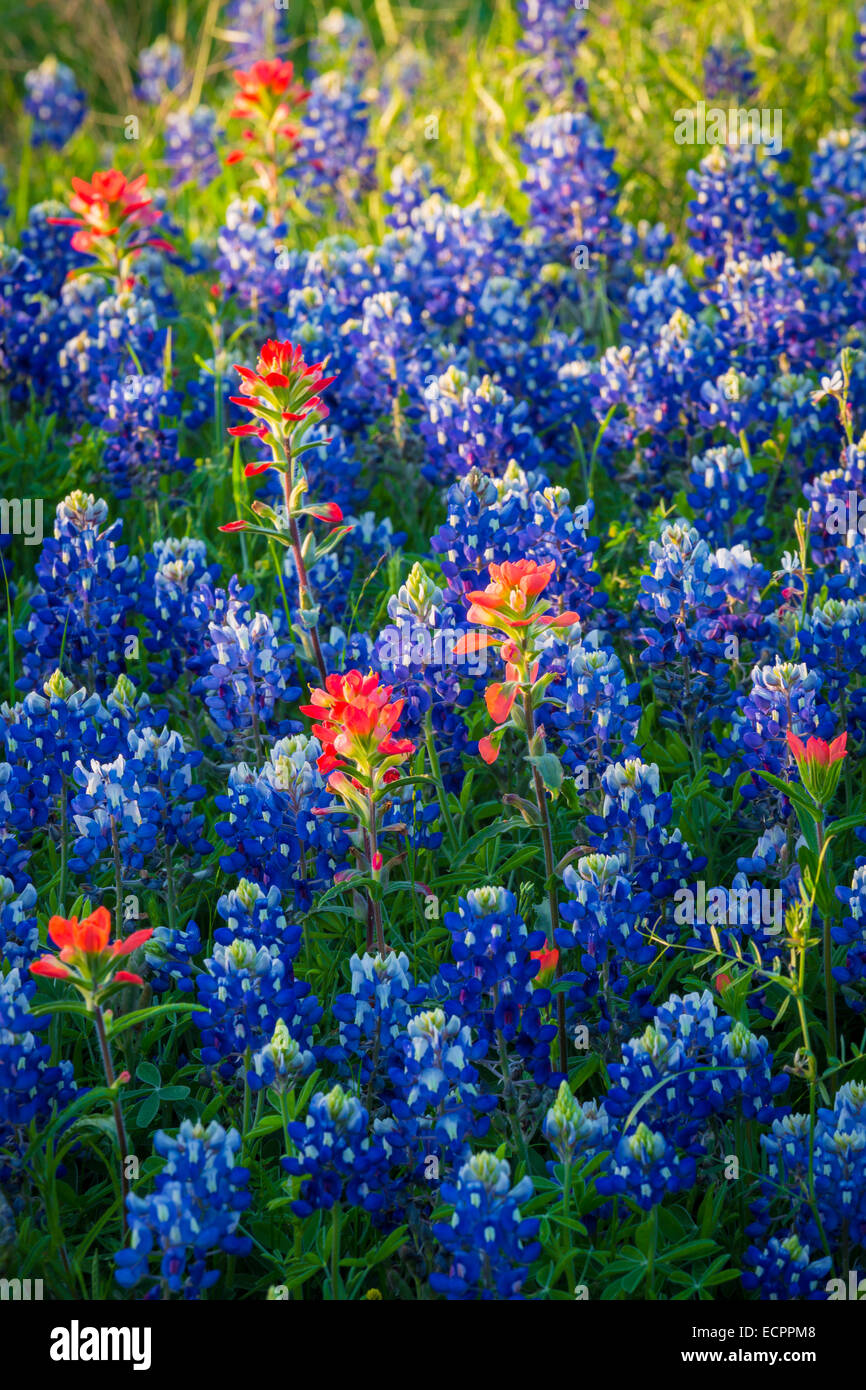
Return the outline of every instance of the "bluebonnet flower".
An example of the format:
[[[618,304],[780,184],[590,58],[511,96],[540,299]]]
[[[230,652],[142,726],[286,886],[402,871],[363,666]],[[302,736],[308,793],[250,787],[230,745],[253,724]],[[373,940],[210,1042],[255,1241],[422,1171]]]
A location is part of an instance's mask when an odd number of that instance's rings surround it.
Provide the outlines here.
[[[866,599],[831,599],[813,604],[798,632],[799,650],[806,664],[821,672],[825,678],[823,687],[828,699],[832,700],[849,686],[853,675],[862,675],[866,669]]]
[[[83,789],[71,802],[77,833],[69,865],[73,872],[84,873],[104,860],[110,862],[116,845],[123,865],[129,869],[139,870],[156,855],[161,800],[157,790],[146,786],[135,761],[119,754],[112,762],[101,763],[94,759],[87,766],[80,764],[75,768],[74,778]]]
[[[725,605],[723,587],[726,577],[710,548],[695,528],[676,521],[664,528],[658,540],[650,540],[649,557],[653,572],[642,575],[639,605],[655,619],[655,626],[640,629],[640,637],[648,644],[640,659],[653,666],[656,689],[664,694],[668,720],[685,719],[695,730],[705,727],[718,713],[720,697],[729,682],[729,670],[724,662],[723,629],[716,616]]]
[[[42,291],[53,299],[57,299],[69,272],[86,264],[87,258],[72,247],[68,227],[55,224],[50,219],[68,216],[67,206],[55,200],[48,200],[32,205],[28,211],[27,221],[20,234],[20,251],[38,269]]]
[[[742,254],[758,256],[780,249],[780,238],[792,234],[795,225],[793,217],[784,204],[791,187],[780,178],[778,167],[790,156],[787,151],[775,157],[766,147],[744,143],[730,146],[714,145],[700,163],[697,171],[688,171],[686,177],[695,195],[689,205],[688,227],[691,247],[703,256],[707,267],[719,268],[732,256]]]
[[[560,927],[555,934],[557,946],[565,950],[579,947],[594,960],[605,961],[612,949],[616,956],[622,954],[639,961],[652,959],[654,948],[646,939],[648,925],[647,912],[652,900],[647,892],[635,892],[633,885],[623,872],[626,863],[617,856],[598,853],[580,857],[575,864],[569,864],[564,871],[563,881],[569,896],[561,905],[561,915],[572,927]]]
[[[708,1117],[740,1113],[746,1118],[771,1119],[774,1098],[787,1088],[788,1076],[772,1077],[772,1058],[766,1038],[759,1038],[744,1025],[718,1013],[709,991],[682,996],[672,995],[659,1009],[644,1033],[623,1045],[622,1062],[608,1064],[611,1086],[605,1098],[605,1108],[613,1122],[629,1117],[638,1106],[641,1118],[680,1148],[699,1153],[704,1143],[701,1133]]]
[[[200,103],[195,110],[169,113],[165,118],[164,131],[164,156],[166,164],[172,170],[171,187],[176,188],[193,181],[200,188],[205,188],[219,176],[220,164],[216,144],[216,115],[210,107]]]
[[[576,58],[579,47],[589,33],[573,0],[521,0],[520,8],[521,32],[520,47],[531,55],[528,75],[549,101],[562,97],[576,103],[586,98],[584,82],[576,75]],[[530,103],[534,106],[539,103],[530,92]]]
[[[427,163],[418,163],[408,156],[391,170],[388,189],[383,194],[383,199],[390,209],[385,219],[389,227],[395,230],[410,225],[412,212],[433,194],[444,197],[445,189],[433,185],[432,167]]]
[[[138,55],[137,65],[139,78],[135,96],[148,104],[158,106],[165,96],[175,91],[184,79],[184,57],[182,48],[164,35],[160,35],[150,46],[143,49]]]
[[[448,583],[446,598],[462,607],[466,593],[479,586],[479,577],[491,563],[522,559],[529,551],[540,564],[554,560],[557,566],[548,589],[550,597],[585,620],[607,601],[595,592],[601,577],[593,567],[598,540],[588,534],[594,510],[591,502],[572,508],[568,489],[548,486],[544,475],[526,474],[512,465],[498,482],[474,470],[447,492],[447,519],[430,541],[433,552],[442,556],[441,566]]]
[[[628,759],[608,765],[601,779],[604,798],[600,815],[587,814],[586,825],[597,851],[620,858],[622,871],[641,892],[649,892],[655,900],[663,898],[687,878],[692,869],[702,867],[706,859],[695,856],[683,840],[679,829],[669,829],[673,814],[672,796],[661,791],[659,768],[656,764],[647,764],[638,759]]]
[[[202,1038],[201,1057],[205,1066],[215,1068],[225,1080],[241,1073],[247,1051],[255,1052],[271,1039],[278,1022],[283,1021],[303,1050],[312,1050],[312,1030],[323,1012],[308,984],[294,979],[290,955],[277,946],[257,947],[255,942],[239,936],[230,945],[214,944],[213,955],[204,961],[204,972],[196,978],[196,988],[202,1011],[192,1015],[192,1021],[200,1028]]]
[[[207,551],[204,542],[190,537],[180,539],[168,538],[155,541],[152,551],[145,555],[141,589],[140,606],[146,619],[145,649],[155,659],[148,662],[148,669],[153,681],[153,688],[160,691],[175,685],[183,672],[185,663],[195,650],[189,639],[201,629],[196,614],[196,599],[206,602],[206,595],[199,592],[204,585],[212,592],[211,587],[219,572],[219,566],[207,564]]]
[[[49,54],[38,67],[27,72],[24,79],[27,92],[25,108],[33,119],[32,139],[35,146],[47,143],[59,149],[70,139],[83,121],[86,110],[86,98],[70,68]]]
[[[487,669],[484,652],[477,663],[453,653],[464,626],[465,615],[446,601],[443,591],[429,577],[420,562],[414,565],[404,585],[388,599],[388,616],[392,621],[379,631],[372,657],[373,663],[404,703],[400,722],[405,736],[418,743],[432,737],[444,783],[449,790],[457,790],[462,772],[461,755],[469,740],[460,709],[472,700],[472,691],[460,691],[460,676],[465,673],[476,675]]]
[[[32,820],[29,802],[27,778],[22,770],[7,762],[0,762],[0,875],[10,879],[18,891],[22,890],[28,880],[25,871],[30,855],[30,849],[19,841],[26,841],[29,835]]]
[[[767,1158],[767,1178],[762,1185],[764,1199],[757,1206],[759,1219],[756,1230],[772,1216],[774,1201],[783,1201],[786,1218],[802,1241],[821,1238],[810,1201],[810,1173],[814,1181],[814,1192],[824,1236],[833,1252],[845,1241],[861,1246],[866,1235],[866,1087],[860,1082],[848,1082],[837,1091],[832,1108],[819,1107],[812,1140],[808,1115],[794,1114],[775,1121],[770,1134],[760,1136]]]
[[[525,402],[518,403],[489,377],[472,377],[453,365],[445,373],[431,380],[424,390],[425,417],[421,419],[421,431],[427,446],[422,472],[432,482],[449,482],[475,468],[492,477],[500,476],[513,460],[526,469],[541,467],[542,447],[527,424],[528,406]]]
[[[251,730],[258,752],[262,736],[273,727],[276,702],[294,700],[301,690],[289,683],[288,672],[294,649],[291,643],[279,640],[269,618],[258,612],[249,620],[241,603],[231,602],[224,618],[211,624],[209,660],[202,674],[192,688],[192,693],[202,695],[211,717],[222,731],[236,734]]]
[[[275,6],[271,0],[228,0],[224,24],[227,40],[232,46],[231,62],[240,65],[262,59],[281,46],[287,38],[287,12]]]
[[[100,729],[107,717],[98,696],[88,694],[84,688],[78,688],[58,670],[42,686],[43,693],[32,689],[20,704],[0,707],[0,725],[7,756],[26,773],[31,816],[34,825],[44,824],[53,809],[52,805],[68,785],[76,762],[81,756],[102,751],[104,742]]]
[[[360,79],[367,75],[374,61],[375,56],[363,21],[342,9],[334,7],[321,19],[310,42],[310,59],[313,67],[318,71],[331,70],[345,65],[355,78]]]
[[[712,544],[729,546],[738,542],[768,539],[771,532],[762,525],[765,478],[755,474],[750,460],[739,446],[722,445],[692,458],[687,479],[687,501],[696,512],[695,529]]]
[[[591,1100],[578,1103],[571,1090],[567,1081],[563,1080],[559,1086],[555,1101],[546,1112],[541,1131],[556,1153],[560,1163],[571,1166],[577,1156],[605,1148],[605,1139],[610,1129],[610,1118],[603,1103]]]
[[[822,360],[846,319],[842,275],[833,267],[817,260],[803,266],[779,251],[751,257],[743,252],[728,258],[704,293],[719,315],[714,325],[716,333],[738,356],[743,365],[758,367],[768,365],[781,355],[794,365]]]
[[[860,983],[866,976],[866,863],[860,861],[854,871],[849,888],[843,885],[836,888],[836,894],[846,909],[842,924],[834,923],[831,928],[833,942],[848,947],[843,964],[832,967],[834,976],[841,985],[847,1002],[854,1012],[861,1013],[866,1007],[866,1003],[861,996]]]
[[[274,885],[266,890],[252,880],[240,879],[237,886],[219,898],[216,909],[226,925],[216,927],[213,938],[222,945],[230,945],[236,938],[251,941],[257,946],[278,946],[283,957],[295,958],[300,948],[303,932],[300,926],[288,921],[282,907],[280,890]]]
[[[56,1066],[50,1065],[51,1046],[39,1040],[39,1032],[47,1026],[47,1017],[34,1017],[31,1011],[31,1002],[36,989],[35,979],[22,981],[20,969],[16,967],[0,977],[0,1149],[16,1154],[25,1141],[25,1130],[33,1119],[46,1120],[54,1107],[63,1107],[74,1098],[75,1086],[71,1061],[64,1061]],[[8,1169],[0,1161],[0,1173],[8,1177]]]
[[[250,1254],[252,1239],[238,1233],[241,1216],[252,1200],[248,1187],[250,1172],[235,1162],[242,1140],[236,1129],[227,1131],[213,1120],[208,1127],[185,1120],[174,1138],[160,1130],[154,1137],[154,1150],[164,1161],[156,1179],[155,1190],[144,1198],[132,1192],[127,1200],[131,1237],[129,1246],[115,1253],[116,1279],[121,1288],[133,1288],[153,1272],[156,1281],[147,1296],[157,1296],[160,1286],[187,1299],[197,1299],[202,1291],[218,1283],[220,1269],[207,1267],[208,1257],[219,1251],[234,1257]],[[159,1256],[158,1272],[150,1270],[150,1256]]]
[[[336,410],[337,421],[356,426],[362,422],[372,423],[380,419],[390,419],[403,392],[418,395],[425,366],[424,341],[410,303],[405,296],[390,290],[368,296],[363,300],[358,317],[345,320],[341,332],[351,350],[352,371],[344,383],[347,399],[345,407],[339,401]]]
[[[291,1204],[296,1215],[303,1216],[316,1209],[329,1209],[338,1201],[374,1212],[384,1204],[384,1171],[387,1167],[386,1151],[383,1145],[369,1135],[369,1116],[357,1096],[337,1084],[328,1093],[318,1092],[312,1097],[305,1121],[290,1123],[289,1136],[297,1148],[297,1153],[282,1159],[283,1168],[291,1175],[302,1179],[299,1197]]]
[[[772,1237],[764,1249],[751,1245],[745,1253],[741,1282],[747,1293],[758,1289],[760,1299],[765,1301],[822,1300],[827,1297],[827,1276],[831,1273],[832,1263],[830,1257],[810,1258],[810,1247],[802,1245],[796,1234],[784,1238]]]
[[[811,158],[808,191],[809,210],[808,215],[809,229],[816,251],[836,264],[845,264],[851,250],[862,213],[862,193],[866,168],[866,132],[857,128],[834,130],[819,138],[816,149]]]
[[[559,731],[569,751],[569,767],[576,763],[601,772],[602,763],[636,756],[639,751],[636,741],[640,716],[639,684],[627,682],[620,659],[613,649],[602,645],[601,635],[596,629],[569,646],[565,672],[566,704],[565,713],[555,712],[552,722]]]
[[[578,246],[585,246],[589,252],[591,269],[596,255],[609,255],[615,251],[618,222],[616,211],[619,180],[612,168],[615,152],[605,146],[596,123],[585,112],[565,112],[536,119],[524,131],[521,152],[528,171],[523,186],[529,197],[531,223],[543,236],[546,249],[553,253],[552,258],[570,262]]]
[[[468,1157],[460,1166],[454,1182],[443,1182],[440,1194],[442,1201],[455,1209],[449,1222],[435,1222],[433,1232],[442,1252],[444,1268],[430,1273],[430,1286],[435,1292],[444,1293],[449,1301],[519,1300],[530,1266],[540,1252],[538,1218],[523,1218],[519,1207],[533,1196],[533,1182],[528,1175],[512,1186],[510,1164],[486,1150]]]
[[[256,1091],[265,1088],[272,1088],[279,1092],[289,1089],[294,1083],[312,1070],[316,1059],[311,1051],[303,1049],[296,1039],[291,1036],[285,1023],[281,1019],[277,1024],[271,1040],[253,1054],[251,1067],[247,1074],[251,1090]]]
[[[751,768],[765,767],[778,776],[793,765],[785,740],[788,731],[802,738],[815,733],[821,736],[835,728],[835,719],[820,696],[823,683],[822,676],[802,662],[785,661],[777,656],[773,662],[755,666],[751,672],[752,686],[747,695],[739,697],[731,732],[732,747],[737,749],[744,766]],[[767,785],[758,779],[753,779],[753,784],[743,784],[741,794],[748,800],[767,794]]]
[[[738,104],[747,105],[758,93],[750,55],[743,45],[738,43],[712,44],[704,54],[703,69],[704,92],[709,101],[721,97],[735,97]]]
[[[145,374],[158,374],[162,369],[166,340],[166,329],[160,327],[153,293],[157,287],[150,287],[140,275],[133,284],[90,303],[90,311],[78,317],[82,327],[63,343],[57,355],[58,388],[68,394],[68,410],[78,419],[88,418],[91,397],[99,385],[134,369]],[[74,281],[62,288],[63,304],[74,303],[77,296],[91,296],[90,285],[96,283],[95,277]]]
[[[160,925],[156,927],[144,950],[144,958],[151,972],[149,983],[155,995],[177,989],[181,993],[191,993],[193,989],[193,972],[197,968],[194,959],[202,950],[201,936],[197,924],[191,920],[185,928]]]
[[[503,209],[480,197],[464,206],[449,202],[436,192],[410,211],[408,226],[386,238],[382,252],[402,261],[403,269],[397,288],[410,299],[419,317],[443,330],[462,331],[491,276],[510,275],[524,262],[526,252],[518,226]]]
[[[595,1180],[599,1194],[609,1196],[624,1195],[632,1200],[643,1210],[649,1210],[660,1202],[666,1195],[686,1190],[694,1184],[696,1172],[695,1160],[689,1155],[679,1155],[664,1135],[652,1129],[642,1120],[630,1133],[620,1135],[606,1168]]]
[[[470,891],[458,900],[458,911],[445,914],[444,923],[452,935],[451,950],[455,965],[443,964],[438,974],[449,990],[443,1008],[458,1007],[465,1025],[478,1030],[494,1048],[498,1034],[527,1064],[537,1084],[545,1084],[550,1074],[550,1043],[555,1034],[555,1025],[544,1023],[541,1010],[549,1003],[549,991],[532,987],[539,961],[532,956],[545,945],[544,931],[529,932],[518,910],[514,895],[498,885],[489,885]]]
[[[161,836],[166,846],[180,845],[191,856],[209,853],[212,847],[203,837],[204,815],[195,814],[194,807],[205,795],[205,788],[193,782],[193,771],[201,763],[203,755],[200,749],[188,749],[180,733],[164,728],[160,730],[146,726],[139,730],[131,729],[128,736],[129,756],[137,765],[139,779],[157,792],[160,800]]]
[[[271,313],[280,306],[289,286],[281,240],[284,233],[284,227],[264,210],[254,197],[231,200],[226,210],[225,223],[217,235],[218,255],[214,263],[223,292],[228,296],[234,296],[242,306],[254,304],[260,312]]]
[[[479,1075],[473,1063],[488,1054],[488,1044],[485,1038],[474,1039],[471,1029],[462,1023],[458,1014],[447,1015],[441,1007],[416,1014],[394,1044],[399,1063],[391,1066],[389,1074],[395,1093],[390,1103],[394,1116],[426,1141],[435,1143],[443,1156],[457,1157],[470,1135],[482,1137],[489,1126],[488,1112],[497,1106],[497,1097],[483,1095],[478,1086]]]
[[[179,457],[177,419],[182,401],[178,392],[165,389],[161,377],[153,375],[129,376],[99,386],[92,399],[99,415],[99,426],[110,435],[102,459],[116,496],[124,500],[135,494],[151,501],[159,495],[161,479],[175,473],[188,473],[193,467],[192,458]],[[164,422],[164,416],[175,421],[173,426]]]
[[[119,674],[130,612],[134,608],[139,576],[138,559],[128,556],[128,548],[120,543],[121,521],[104,526],[109,511],[105,502],[76,491],[58,505],[53,537],[46,538],[35,569],[39,587],[31,597],[31,611],[27,627],[16,632],[16,639],[24,650],[23,663],[24,675],[19,688],[29,689],[56,667],[62,650],[66,672],[86,679],[89,688],[105,689],[112,677]]]
[[[360,192],[368,192],[374,183],[375,152],[369,142],[369,104],[363,96],[362,87],[357,78],[333,69],[315,76],[309,86],[310,96],[304,107],[301,134],[297,152],[300,192],[306,198],[321,194],[337,198],[338,207],[347,208]]]
[[[277,741],[260,772],[242,763],[230,769],[226,796],[216,796],[216,807],[229,817],[217,823],[217,831],[231,851],[221,859],[224,872],[246,875],[266,887],[275,886],[283,893],[293,891],[300,907],[308,907],[312,895],[344,864],[350,843],[338,817],[316,813],[334,807],[334,800],[316,763],[322,751],[319,741],[300,734]]]
[[[368,953],[360,956],[356,953],[350,958],[351,992],[336,995],[332,1011],[339,1024],[340,1047],[347,1058],[361,1061],[360,1081],[363,1086],[383,1088],[390,1066],[400,1064],[394,1050],[395,1041],[407,1028],[410,1020],[427,995],[426,986],[414,984],[406,954],[391,951],[384,958]]]
[[[10,879],[0,876],[0,960],[13,968],[19,967],[26,968],[41,950],[35,906],[37,901],[37,893],[33,884],[28,882],[19,893]]]
[[[809,504],[811,551],[818,564],[830,566],[836,556],[837,548],[858,541],[858,514],[849,515],[849,502],[851,494],[861,495],[866,487],[866,451],[857,444],[851,444],[844,448],[838,465],[815,474],[803,484],[803,492]]]

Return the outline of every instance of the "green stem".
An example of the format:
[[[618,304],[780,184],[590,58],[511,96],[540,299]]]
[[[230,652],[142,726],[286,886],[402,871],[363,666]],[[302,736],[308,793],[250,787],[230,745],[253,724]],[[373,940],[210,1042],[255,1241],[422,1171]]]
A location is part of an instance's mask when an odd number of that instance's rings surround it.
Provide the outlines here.
[[[330,1272],[332,1297],[333,1301],[339,1301],[338,1290],[340,1251],[340,1219],[341,1211],[340,1204],[335,1202],[332,1209],[332,1221],[330,1263]]]
[[[114,1095],[112,1102],[112,1107],[118,1145],[120,1153],[121,1213],[122,1241],[126,1243],[128,1231],[127,1216],[128,1183],[126,1172],[127,1140],[119,1095]],[[112,1088],[117,1084],[101,1006],[97,1004],[94,1011],[94,1022],[107,1085]]]
[[[533,778],[536,801],[539,812],[547,881],[550,912],[550,935],[548,945],[551,950],[556,949],[556,932],[560,925],[558,898],[555,882],[555,865],[549,807],[543,783],[537,767],[533,767]],[[565,1030],[565,996],[560,992],[557,996],[557,1009],[559,1068],[565,1077],[568,1073]],[[535,722],[530,688],[526,687],[522,690],[527,741],[530,745],[535,732]],[[556,975],[557,980],[562,976],[562,953],[557,950]]]
[[[448,803],[448,799],[442,778],[440,762],[436,748],[432,724],[432,709],[428,709],[425,716],[425,744],[431,768],[431,773],[435,782],[447,829],[449,841],[453,853],[456,854],[459,848],[459,843]]]

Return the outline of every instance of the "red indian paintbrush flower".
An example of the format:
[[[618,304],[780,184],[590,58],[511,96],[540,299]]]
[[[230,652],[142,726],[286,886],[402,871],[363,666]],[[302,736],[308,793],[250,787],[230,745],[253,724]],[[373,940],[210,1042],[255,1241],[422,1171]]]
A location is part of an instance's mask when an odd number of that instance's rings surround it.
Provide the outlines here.
[[[230,398],[232,402],[249,411],[254,419],[246,424],[229,428],[229,434],[240,436],[256,436],[263,440],[275,436],[283,441],[293,441],[313,424],[327,417],[329,412],[319,393],[336,379],[336,375],[324,376],[321,362],[309,364],[304,361],[302,345],[269,339],[262,347],[255,370],[236,364],[235,369],[241,377],[240,396]],[[279,459],[247,467],[247,475],[251,476],[270,467],[279,467]]]
[[[50,223],[78,228],[70,240],[74,250],[94,256],[107,271],[121,275],[125,273],[131,260],[145,245],[172,252],[172,245],[163,239],[150,237],[147,231],[163,216],[146,187],[147,175],[143,174],[130,181],[119,170],[94,172],[89,182],[76,177],[71,178],[72,194],[69,199],[69,208],[74,217],[49,217]]]
[[[403,700],[391,701],[392,687],[380,684],[379,674],[352,669],[343,675],[331,674],[326,677],[323,688],[311,688],[311,704],[300,707],[302,712],[315,720],[312,732],[321,742],[323,751],[318,760],[319,770],[328,774],[328,785],[355,821],[364,848],[357,851],[360,862],[378,882],[385,866],[378,842],[385,789],[399,779],[398,768],[416,749],[411,740],[397,738]],[[372,895],[368,898],[367,949],[372,951],[374,940],[384,956],[385,942],[380,899]]]
[[[547,987],[554,978],[559,957],[559,950],[555,947],[545,948],[530,952],[530,958],[539,962],[539,968],[532,985],[539,987]]]
[[[292,161],[300,142],[301,125],[295,117],[311,93],[294,81],[293,63],[276,59],[257,62],[249,70],[235,73],[239,89],[229,118],[248,122],[241,134],[245,148],[234,149],[225,160],[230,166],[246,159],[256,173],[258,183],[273,210],[289,191],[283,177]]]
[[[550,602],[540,598],[557,568],[554,560],[543,564],[527,559],[489,566],[490,581],[484,590],[472,591],[466,596],[470,604],[468,620],[494,630],[469,633],[460,638],[454,649],[456,655],[475,654],[488,647],[497,647],[506,664],[505,681],[492,683],[485,694],[488,711],[495,723],[504,726],[510,718],[518,691],[523,687],[531,687],[538,678],[538,656],[547,643],[549,628],[568,628],[578,621],[578,615],[570,611],[552,614]],[[479,742],[479,753],[490,764],[498,757],[498,738],[483,737]]]
[[[121,940],[110,943],[112,924],[108,910],[101,906],[84,919],[51,917],[48,928],[49,936],[59,949],[59,955],[45,955],[30,966],[31,974],[65,980],[74,985],[84,997],[89,1009],[94,1010],[108,995],[126,984],[143,984],[142,977],[117,967],[123,959],[147,941],[152,936],[152,929],[142,929]]]
[[[805,744],[800,737],[789,731],[785,737],[796,762],[801,782],[816,802],[822,806],[827,805],[835,793],[841,774],[842,763],[847,755],[847,731],[843,733],[829,743],[821,738],[810,736]]]
[[[415,746],[410,740],[395,738],[404,701],[390,701],[393,687],[380,685],[378,675],[370,671],[365,677],[359,670],[351,670],[344,675],[332,674],[327,677],[324,688],[311,688],[311,704],[300,707],[301,712],[316,720],[312,731],[324,749],[318,760],[319,771],[330,774],[329,785],[341,795],[348,780],[357,788],[374,790],[399,778],[396,767],[414,751]],[[349,780],[338,769],[350,767],[353,775]]]
[[[255,119],[265,115],[270,119],[285,120],[291,112],[304,104],[310,96],[310,91],[294,81],[294,68],[292,62],[276,59],[257,61],[249,70],[236,72],[233,77],[239,89],[228,119]]]

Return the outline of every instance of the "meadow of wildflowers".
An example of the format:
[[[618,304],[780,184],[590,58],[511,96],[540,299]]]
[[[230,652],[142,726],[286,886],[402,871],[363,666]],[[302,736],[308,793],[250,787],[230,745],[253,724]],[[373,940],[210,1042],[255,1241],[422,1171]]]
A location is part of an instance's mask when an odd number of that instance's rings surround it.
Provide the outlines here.
[[[427,10],[387,0],[340,9],[254,0],[100,8],[101,37],[75,4],[40,2],[14,22],[4,65],[0,249],[0,1281],[34,1281],[54,1301],[836,1301],[866,1284],[866,12],[749,3],[736,33],[724,5],[706,4],[696,22],[649,1],[508,0]]]

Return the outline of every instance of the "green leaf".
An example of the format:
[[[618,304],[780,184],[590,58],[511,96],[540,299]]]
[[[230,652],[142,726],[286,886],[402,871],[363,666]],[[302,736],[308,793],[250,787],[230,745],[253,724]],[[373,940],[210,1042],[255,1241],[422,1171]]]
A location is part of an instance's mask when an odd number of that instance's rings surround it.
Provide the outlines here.
[[[161,1083],[161,1077],[158,1069],[151,1062],[143,1061],[138,1064],[136,1071],[136,1077],[151,1087],[159,1087]]]
[[[160,1102],[158,1094],[153,1093],[144,1100],[138,1110],[136,1118],[136,1123],[138,1127],[145,1128],[150,1125],[158,1111]]]

